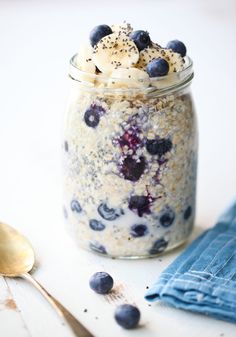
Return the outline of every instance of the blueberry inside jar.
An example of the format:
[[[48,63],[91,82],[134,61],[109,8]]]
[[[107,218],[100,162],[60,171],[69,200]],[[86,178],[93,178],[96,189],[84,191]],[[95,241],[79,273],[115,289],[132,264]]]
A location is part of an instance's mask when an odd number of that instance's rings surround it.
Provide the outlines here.
[[[115,25],[98,25],[88,33],[88,44],[80,47],[77,54],[72,57],[70,64],[70,74],[72,93],[65,119],[63,144],[68,144],[69,151],[63,150],[63,158],[64,204],[68,212],[66,220],[74,230],[73,234],[81,246],[95,253],[110,257],[125,258],[135,258],[152,257],[172,249],[185,241],[189,236],[193,228],[195,211],[195,206],[198,142],[196,115],[190,91],[190,85],[193,78],[193,62],[187,54],[187,47],[180,40],[172,40],[162,48],[151,34],[142,29],[133,30],[130,24],[123,23]]]

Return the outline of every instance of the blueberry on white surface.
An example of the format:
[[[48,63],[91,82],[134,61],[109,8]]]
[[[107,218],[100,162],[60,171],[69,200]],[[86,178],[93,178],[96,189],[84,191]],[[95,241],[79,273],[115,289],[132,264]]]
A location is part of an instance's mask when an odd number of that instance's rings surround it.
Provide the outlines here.
[[[182,57],[186,56],[187,51],[186,47],[184,43],[176,39],[176,40],[169,41],[166,47],[169,49],[171,49],[175,52],[180,54]]]
[[[93,47],[104,37],[108,35],[113,33],[111,28],[107,25],[103,24],[101,25],[97,25],[99,26],[94,27],[90,33],[90,42]]]
[[[133,32],[132,33],[130,36],[131,39],[133,40],[137,47],[139,51],[140,51],[146,48],[151,45],[151,41],[148,31],[138,30]]]
[[[165,59],[161,58],[157,58],[148,63],[147,67],[146,68],[147,72],[150,77],[158,77],[167,75],[169,71],[169,64]]]
[[[104,272],[96,272],[96,273],[92,275],[89,281],[90,288],[99,294],[107,294],[112,288],[114,283],[113,279],[108,273]]]
[[[122,327],[126,329],[132,329],[136,327],[137,327],[138,323],[139,323],[141,314],[138,308],[132,305],[128,304],[124,304],[118,306],[115,311],[115,319],[118,324]]]

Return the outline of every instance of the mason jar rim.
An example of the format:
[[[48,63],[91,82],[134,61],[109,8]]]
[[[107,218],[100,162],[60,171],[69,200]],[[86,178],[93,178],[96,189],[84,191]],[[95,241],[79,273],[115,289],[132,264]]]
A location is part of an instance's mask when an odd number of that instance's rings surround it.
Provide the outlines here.
[[[77,53],[70,59],[70,65],[69,76],[72,80],[76,81],[90,90],[102,91],[119,92],[125,92],[130,91],[134,92],[139,91],[148,93],[154,91],[158,93],[162,93],[168,91],[175,91],[180,89],[190,84],[194,76],[193,67],[193,63],[192,59],[188,56],[184,56],[185,65],[182,71],[176,72],[163,76],[150,78],[149,81],[150,85],[146,86],[134,87],[130,86],[126,87],[106,87],[105,85],[112,81],[124,81],[128,84],[129,82],[132,83],[133,79],[125,78],[121,79],[113,78],[108,75],[104,74],[94,74],[80,70],[76,64]],[[104,86],[100,86],[94,85],[95,81],[97,81]],[[145,82],[145,80],[137,79],[137,82]]]

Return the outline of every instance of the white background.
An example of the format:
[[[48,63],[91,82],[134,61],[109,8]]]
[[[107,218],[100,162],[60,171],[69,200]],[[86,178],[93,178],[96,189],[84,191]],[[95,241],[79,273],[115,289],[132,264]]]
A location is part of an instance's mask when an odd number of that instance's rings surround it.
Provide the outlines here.
[[[91,28],[100,23],[113,24],[125,20],[131,23],[135,29],[147,29],[153,39],[164,45],[170,40],[176,38],[184,41],[194,62],[195,76],[192,87],[199,120],[200,135],[197,225],[205,228],[213,225],[218,215],[236,194],[236,106],[235,102],[236,54],[236,4],[235,0],[215,1],[139,1],[120,0],[116,1],[22,1],[0,0],[0,218],[24,232],[29,237],[35,248],[39,265],[35,276],[98,336],[184,336],[190,334],[194,336],[214,337],[224,333],[226,337],[235,335],[235,326],[200,316],[157,305],[150,306],[142,299],[146,285],[151,283],[177,253],[169,254],[159,260],[127,262],[103,259],[79,250],[65,232],[61,209],[61,182],[60,153],[62,117],[66,106],[69,89],[69,81],[67,77],[69,59],[77,50],[80,43],[86,42]],[[49,306],[24,281],[8,281],[8,289],[4,280],[0,278],[0,337],[31,337],[71,336],[70,331],[63,327]],[[87,285],[88,279],[92,272],[101,269],[109,271],[124,285],[124,296],[129,301],[135,301],[142,310],[144,327],[132,332],[123,332],[113,321],[113,307],[106,300],[91,293]],[[5,300],[12,295],[20,312],[5,308]],[[86,306],[88,313],[82,313]]]

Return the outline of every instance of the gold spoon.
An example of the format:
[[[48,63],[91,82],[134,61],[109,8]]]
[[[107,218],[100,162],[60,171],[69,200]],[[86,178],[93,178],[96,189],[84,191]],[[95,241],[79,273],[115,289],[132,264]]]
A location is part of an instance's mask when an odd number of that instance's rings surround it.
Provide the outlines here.
[[[33,268],[35,261],[35,257],[33,249],[31,245],[27,239],[22,235],[10,226],[0,222],[0,275],[13,278],[16,277],[20,277],[30,282],[47,300],[57,312],[61,318],[65,320],[71,328],[74,333],[76,337],[94,337],[71,313],[51,295],[28,273]]]

